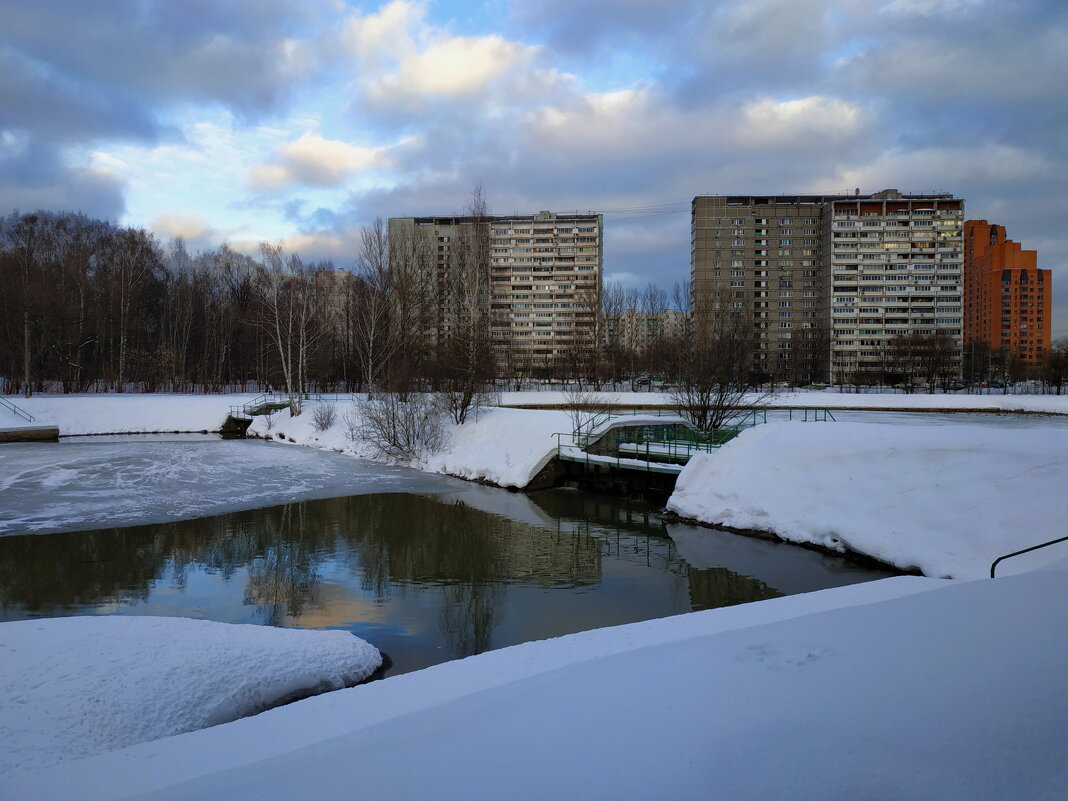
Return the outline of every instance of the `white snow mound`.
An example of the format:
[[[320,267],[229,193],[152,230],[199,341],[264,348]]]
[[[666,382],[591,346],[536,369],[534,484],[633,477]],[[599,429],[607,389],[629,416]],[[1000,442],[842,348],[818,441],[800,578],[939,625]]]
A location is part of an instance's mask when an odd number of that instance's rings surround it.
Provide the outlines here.
[[[381,665],[381,654],[374,646],[346,632],[285,629],[165,617],[85,616],[0,623],[0,660],[4,664],[5,690],[0,699],[0,774],[16,768],[41,768],[235,720],[296,698],[351,685],[367,677]]]
[[[1063,535],[1063,521],[1068,518],[1068,495],[1063,489],[1068,470],[1068,453],[1061,439],[1042,429],[1009,429],[965,424],[941,427],[856,423],[783,423],[770,423],[748,431],[714,453],[694,455],[683,471],[666,508],[683,517],[736,528],[771,531],[785,540],[862,553],[903,569],[916,568],[931,577],[978,578],[986,576],[994,558]],[[1063,558],[1068,550],[1051,548],[1035,553],[1045,562]]]

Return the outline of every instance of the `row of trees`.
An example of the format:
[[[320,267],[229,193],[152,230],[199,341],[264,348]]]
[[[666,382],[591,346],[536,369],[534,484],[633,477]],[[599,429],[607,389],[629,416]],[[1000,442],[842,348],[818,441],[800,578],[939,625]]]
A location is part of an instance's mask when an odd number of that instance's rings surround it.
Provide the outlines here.
[[[596,316],[590,338],[575,345],[574,353],[536,365],[515,363],[491,338],[488,226],[479,223],[488,216],[485,200],[477,189],[465,212],[474,221],[451,247],[446,265],[416,237],[393,234],[381,219],[362,231],[359,251],[343,272],[328,262],[308,262],[276,245],[263,243],[257,260],[227,247],[191,254],[179,238],[164,247],[148,232],[69,213],[10,214],[0,222],[0,391],[178,391],[285,388],[298,411],[301,397],[310,391],[397,392],[431,388],[440,393],[453,419],[461,423],[493,379],[578,379],[597,389],[627,382],[637,389],[647,377],[659,376],[678,384],[719,384],[729,372],[732,386],[748,387],[783,380],[801,384],[821,378],[827,346],[816,328],[773,366],[760,358],[761,323],[742,313],[691,316],[689,288],[678,284],[670,293],[652,285],[639,292],[609,282],[589,303]],[[878,367],[850,377],[857,383],[952,385],[962,373],[966,382],[1014,381],[1025,376],[1021,366],[1003,354],[972,346],[961,361],[946,338],[913,336],[894,339]],[[1057,387],[1064,378],[1064,350],[1053,350],[1038,377]]]

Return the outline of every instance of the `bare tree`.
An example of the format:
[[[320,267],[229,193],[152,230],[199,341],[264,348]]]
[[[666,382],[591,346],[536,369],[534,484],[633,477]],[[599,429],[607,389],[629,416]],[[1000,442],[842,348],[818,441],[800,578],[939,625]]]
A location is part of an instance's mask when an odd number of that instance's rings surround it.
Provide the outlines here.
[[[480,186],[474,189],[468,208],[469,227],[461,233],[455,247],[451,249],[451,259],[445,276],[443,301],[444,317],[438,348],[438,365],[443,403],[456,423],[464,424],[469,412],[485,404],[484,390],[494,376],[494,359],[490,335],[489,241],[487,204]]]
[[[682,356],[679,382],[672,392],[672,400],[677,411],[699,429],[709,431],[719,429],[743,407],[758,404],[763,401],[763,395],[755,396],[752,365],[754,348],[752,322],[749,314],[740,309],[723,309],[712,306],[695,320],[693,334],[688,341]]]
[[[305,273],[300,258],[293,254],[286,260],[281,247],[264,242],[260,244],[265,266],[257,280],[257,291],[261,306],[260,323],[269,336],[279,360],[291,412],[295,416],[301,414],[303,397],[308,393],[308,354],[320,334],[316,326],[317,302],[317,288],[312,277]]]
[[[395,356],[404,341],[398,334],[399,320],[393,319],[395,309],[390,294],[391,284],[396,278],[390,271],[389,236],[383,218],[375,218],[371,225],[361,230],[361,250],[356,262],[357,280],[350,285],[349,301],[352,309],[352,327],[355,352],[359,361],[368,399],[372,397],[388,364]]]

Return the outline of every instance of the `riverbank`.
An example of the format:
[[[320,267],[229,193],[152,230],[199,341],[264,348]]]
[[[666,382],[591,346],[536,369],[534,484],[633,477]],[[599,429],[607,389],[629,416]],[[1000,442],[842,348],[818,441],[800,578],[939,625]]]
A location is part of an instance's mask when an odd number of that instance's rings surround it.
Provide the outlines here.
[[[813,545],[835,552],[853,551],[905,571],[916,570],[933,577],[978,578],[987,575],[992,561],[1002,555],[1063,535],[1063,521],[1068,518],[1068,498],[1063,491],[1064,476],[1068,475],[1068,456],[1059,438],[1042,429],[1009,429],[966,424],[938,427],[907,426],[872,423],[803,424],[771,423],[747,431],[712,454],[696,454],[682,471],[666,509],[682,518],[737,530],[767,532],[788,542]],[[1035,565],[1064,555],[1068,551],[1055,548],[1025,558]]]
[[[683,472],[666,508],[681,518],[738,530],[765,532],[791,542],[867,556],[905,571],[918,570],[933,576],[982,576],[996,557],[1055,537],[1068,510],[1055,476],[1068,474],[1068,466],[1050,431],[995,428],[964,423],[933,427],[897,423],[891,426],[865,422],[824,425],[771,423],[752,429],[713,454],[695,456]],[[485,409],[465,425],[446,424],[446,444],[439,452],[403,465],[516,490],[551,484],[553,476],[543,474],[556,453],[555,433],[572,431],[574,423],[566,411],[499,406]],[[34,398],[24,402],[31,413],[51,416],[65,433],[82,434],[166,430],[170,427],[217,431],[230,408],[245,396],[110,395]],[[961,404],[984,402],[987,411],[1004,413],[1011,404],[1042,415],[1068,413],[1068,396],[855,394],[810,392],[774,395],[775,403],[846,403],[861,399],[876,409],[892,403],[897,410],[917,411],[936,401],[945,410],[963,411]],[[382,460],[368,443],[350,438],[350,415],[357,414],[349,402],[336,402],[333,425],[319,432],[314,417],[315,402],[307,403],[305,413],[295,418],[286,410],[253,419],[249,434],[279,444],[297,445]],[[667,398],[654,392],[604,395],[604,402],[640,404]],[[563,393],[506,393],[500,401],[563,401]],[[934,555],[925,543],[936,536],[940,550]]]
[[[1053,570],[971,583],[904,577],[528,643],[378,682],[313,698],[253,717],[56,766],[49,770],[15,771],[4,778],[2,796],[23,801],[76,797],[90,801],[136,796],[147,799],[273,799],[360,794],[405,798],[558,797],[663,799],[707,795],[711,786],[722,797],[918,798],[1059,799],[1068,776],[1058,743],[1068,720],[1068,705],[1061,691],[1068,655],[1051,635],[1052,618],[1068,599],[1063,571]],[[1005,676],[1021,677],[1007,692]]]

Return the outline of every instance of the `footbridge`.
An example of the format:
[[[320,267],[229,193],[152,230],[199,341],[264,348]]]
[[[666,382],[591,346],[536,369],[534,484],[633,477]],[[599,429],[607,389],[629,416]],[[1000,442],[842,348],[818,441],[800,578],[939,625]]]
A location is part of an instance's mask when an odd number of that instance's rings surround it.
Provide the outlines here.
[[[747,429],[768,422],[767,410],[758,408],[737,411],[729,416],[720,427],[710,430],[699,429],[675,410],[625,411],[606,410],[580,422],[572,432],[555,433],[557,458],[562,461],[618,470],[665,474],[677,476],[694,453],[712,453]],[[808,422],[834,422],[833,414],[827,409],[800,408],[785,410],[787,419]]]

